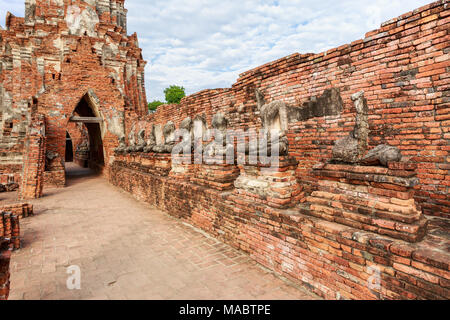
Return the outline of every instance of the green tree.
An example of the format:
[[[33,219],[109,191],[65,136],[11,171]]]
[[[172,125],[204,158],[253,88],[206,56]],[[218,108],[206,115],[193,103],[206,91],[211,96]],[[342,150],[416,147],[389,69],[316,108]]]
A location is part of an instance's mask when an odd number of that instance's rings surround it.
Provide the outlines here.
[[[148,109],[151,111],[156,111],[158,107],[164,104],[163,102],[155,100],[155,101],[148,103]]]
[[[186,96],[185,92],[185,88],[179,86],[173,85],[164,90],[165,95],[167,103],[172,104],[179,104],[182,98]]]

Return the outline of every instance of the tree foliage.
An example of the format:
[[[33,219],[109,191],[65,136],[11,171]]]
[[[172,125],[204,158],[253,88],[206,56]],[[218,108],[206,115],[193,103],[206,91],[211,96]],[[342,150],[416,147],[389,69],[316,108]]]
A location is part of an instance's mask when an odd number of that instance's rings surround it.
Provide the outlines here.
[[[148,109],[151,111],[156,111],[158,107],[164,104],[163,102],[155,100],[155,101],[148,103]]]
[[[170,87],[165,89],[164,91],[167,103],[172,104],[179,104],[182,98],[186,96],[184,87],[177,86],[175,85],[171,85]]]
[[[184,87],[173,85],[169,86],[171,87],[165,89],[164,91],[166,99],[166,102],[162,102],[157,100],[148,103],[148,107],[149,111],[153,112],[157,110],[158,107],[166,103],[171,104],[179,104],[182,98],[186,96]]]

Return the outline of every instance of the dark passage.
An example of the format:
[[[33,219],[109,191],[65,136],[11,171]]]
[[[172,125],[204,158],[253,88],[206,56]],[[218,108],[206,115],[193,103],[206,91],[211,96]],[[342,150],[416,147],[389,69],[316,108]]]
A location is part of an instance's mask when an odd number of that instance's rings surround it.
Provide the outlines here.
[[[95,170],[103,169],[104,163],[104,156],[103,143],[101,134],[100,123],[94,123],[86,122],[85,124],[88,130],[89,138],[89,167]],[[82,117],[89,118],[95,118],[95,114],[90,106],[89,97],[87,94],[81,100],[75,109],[74,114]]]
[[[68,132],[66,132],[66,147],[65,158],[65,162],[73,162],[73,153],[74,155],[73,148],[73,143],[71,138]]]

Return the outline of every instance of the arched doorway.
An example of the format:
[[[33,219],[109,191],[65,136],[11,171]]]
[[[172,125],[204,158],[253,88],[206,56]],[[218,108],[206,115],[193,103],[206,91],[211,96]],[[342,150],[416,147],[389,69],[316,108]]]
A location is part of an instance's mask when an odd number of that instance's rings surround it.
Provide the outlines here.
[[[74,154],[73,146],[73,142],[69,133],[70,132],[66,132],[66,145],[65,158],[65,162],[73,162],[74,158],[73,156]]]
[[[93,99],[90,93],[86,93],[77,105],[69,122],[83,123],[88,132],[88,145],[86,149],[88,151],[87,158],[88,166],[96,171],[101,172],[104,166],[104,150],[102,134],[103,128],[103,120],[100,115],[98,108]]]

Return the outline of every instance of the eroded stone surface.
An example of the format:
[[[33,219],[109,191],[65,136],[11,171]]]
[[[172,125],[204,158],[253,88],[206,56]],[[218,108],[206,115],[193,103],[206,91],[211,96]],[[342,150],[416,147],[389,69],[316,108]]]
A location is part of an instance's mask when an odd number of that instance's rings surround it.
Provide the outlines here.
[[[270,103],[265,102],[264,96],[260,90],[257,88],[255,92],[264,132],[264,138],[259,142],[257,146],[250,146],[249,150],[249,154],[258,155],[272,155],[272,151],[278,152],[278,155],[284,156],[288,154],[289,148],[289,142],[286,135],[288,128],[288,121],[287,106],[285,102],[281,101],[274,101]]]
[[[176,143],[175,136],[175,131],[176,129],[174,124],[172,121],[168,121],[170,122],[167,122],[163,129],[163,137],[162,144],[160,144],[156,145],[153,149],[154,152],[159,153],[171,153]]]
[[[227,155],[234,158],[234,145],[230,143],[227,139],[228,120],[223,113],[217,113],[212,120],[212,124],[214,139],[210,144],[205,147],[205,153],[207,157],[205,162],[220,163],[225,162],[225,158]]]
[[[155,131],[155,129],[153,125],[150,128],[150,133],[149,131],[146,143],[146,146],[145,146],[143,151],[146,153],[152,152],[154,147],[156,146]]]
[[[378,165],[380,164],[387,167],[389,162],[400,162],[402,159],[402,155],[399,149],[396,147],[385,145],[380,145],[375,148],[369,151],[367,155],[361,161],[363,164]]]
[[[135,147],[135,152],[143,152],[147,144],[145,136],[146,136],[146,131],[143,129],[141,129],[138,134],[136,148]]]
[[[364,92],[362,91],[351,96],[356,110],[356,124],[353,131],[351,132],[349,136],[337,141],[333,149],[333,160],[348,163],[358,163],[366,153],[368,145],[369,126],[368,119],[368,108],[367,101],[364,96]]]

